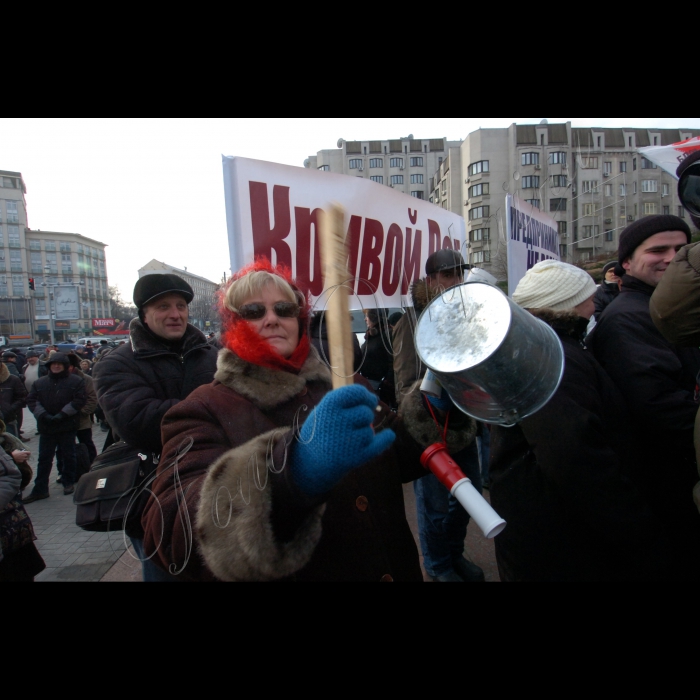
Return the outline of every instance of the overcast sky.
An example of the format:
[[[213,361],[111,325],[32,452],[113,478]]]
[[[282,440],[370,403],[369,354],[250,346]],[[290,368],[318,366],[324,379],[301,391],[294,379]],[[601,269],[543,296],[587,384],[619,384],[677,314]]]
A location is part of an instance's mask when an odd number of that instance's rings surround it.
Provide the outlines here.
[[[223,190],[222,155],[242,156],[302,167],[304,159],[322,149],[335,148],[339,137],[348,140],[380,140],[414,135],[417,139],[444,137],[459,141],[478,128],[508,127],[511,123],[539,123],[542,117],[490,119],[319,119],[0,119],[0,169],[22,172],[26,185],[29,226],[34,229],[79,233],[107,244],[106,257],[109,284],[118,286],[125,300],[130,302],[138,268],[154,258],[218,282],[230,269]],[[603,119],[547,118],[550,123],[572,121],[572,126],[685,128],[700,128],[700,118],[642,119]]]

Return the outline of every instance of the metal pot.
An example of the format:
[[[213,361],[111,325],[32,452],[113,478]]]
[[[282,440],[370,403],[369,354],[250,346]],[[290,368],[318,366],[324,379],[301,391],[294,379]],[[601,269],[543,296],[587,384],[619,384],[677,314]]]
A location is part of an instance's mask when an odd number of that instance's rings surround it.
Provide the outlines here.
[[[564,368],[564,354],[560,340],[552,328],[517,305],[495,286],[475,281],[451,287],[430,302],[419,318],[415,333],[415,343],[420,359],[436,376],[458,408],[475,419],[488,423],[511,426],[533,414],[548,402],[559,386]]]

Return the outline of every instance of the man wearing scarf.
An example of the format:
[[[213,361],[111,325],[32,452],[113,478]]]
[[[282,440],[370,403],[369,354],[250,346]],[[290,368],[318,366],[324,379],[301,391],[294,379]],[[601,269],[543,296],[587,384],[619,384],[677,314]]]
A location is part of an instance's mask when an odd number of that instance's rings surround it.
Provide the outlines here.
[[[208,343],[204,334],[188,322],[189,305],[195,294],[185,280],[174,274],[152,274],[140,278],[134,287],[133,298],[140,314],[130,322],[130,342],[115,348],[95,365],[93,376],[99,403],[117,437],[140,451],[159,455],[161,451],[161,421],[167,411],[189,395],[194,389],[213,380],[218,348]],[[142,556],[142,529],[127,532],[142,562],[145,580],[162,580],[171,578]]]

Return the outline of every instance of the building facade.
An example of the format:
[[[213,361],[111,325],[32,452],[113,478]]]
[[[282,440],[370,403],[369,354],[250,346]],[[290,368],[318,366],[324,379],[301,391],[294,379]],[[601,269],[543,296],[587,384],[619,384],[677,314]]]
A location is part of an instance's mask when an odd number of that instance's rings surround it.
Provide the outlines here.
[[[347,141],[339,139],[338,148],[319,151],[315,156],[308,157],[304,162],[304,167],[314,169],[365,178],[420,199],[427,199],[429,178],[446,158],[450,148],[459,148],[460,142],[448,142],[445,138],[433,139],[414,139],[413,135],[404,138],[373,141]]]
[[[668,145],[700,134],[700,129],[574,128],[571,123],[549,124],[544,121],[537,125],[513,125],[503,129],[480,129],[473,132],[457,148],[450,148],[448,156],[430,176],[428,198],[432,202],[464,217],[467,229],[469,262],[484,268],[501,280],[507,277],[505,202],[507,193],[516,196],[544,211],[557,221],[562,259],[573,264],[601,255],[615,259],[620,231],[639,217],[656,214],[675,214],[691,222],[678,199],[676,179],[643,157],[637,150],[643,146]]]
[[[207,279],[190,272],[186,269],[182,270],[160,261],[153,259],[138,270],[139,278],[149,274],[175,274],[184,279],[192,288],[194,292],[194,298],[190,305],[189,314],[189,322],[204,331],[215,330],[218,326],[218,316],[216,312],[216,294],[220,285]]]

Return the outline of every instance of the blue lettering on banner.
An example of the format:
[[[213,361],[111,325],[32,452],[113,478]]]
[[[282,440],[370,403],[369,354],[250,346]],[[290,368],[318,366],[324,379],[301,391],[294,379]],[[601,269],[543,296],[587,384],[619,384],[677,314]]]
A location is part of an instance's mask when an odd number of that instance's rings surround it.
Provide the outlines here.
[[[551,259],[558,255],[559,245],[559,235],[556,230],[535,218],[511,206],[510,216],[511,228],[511,240],[524,242],[528,248],[527,265],[528,270],[540,261]],[[543,251],[549,251],[554,255],[548,255]],[[541,250],[533,250],[537,247]]]

